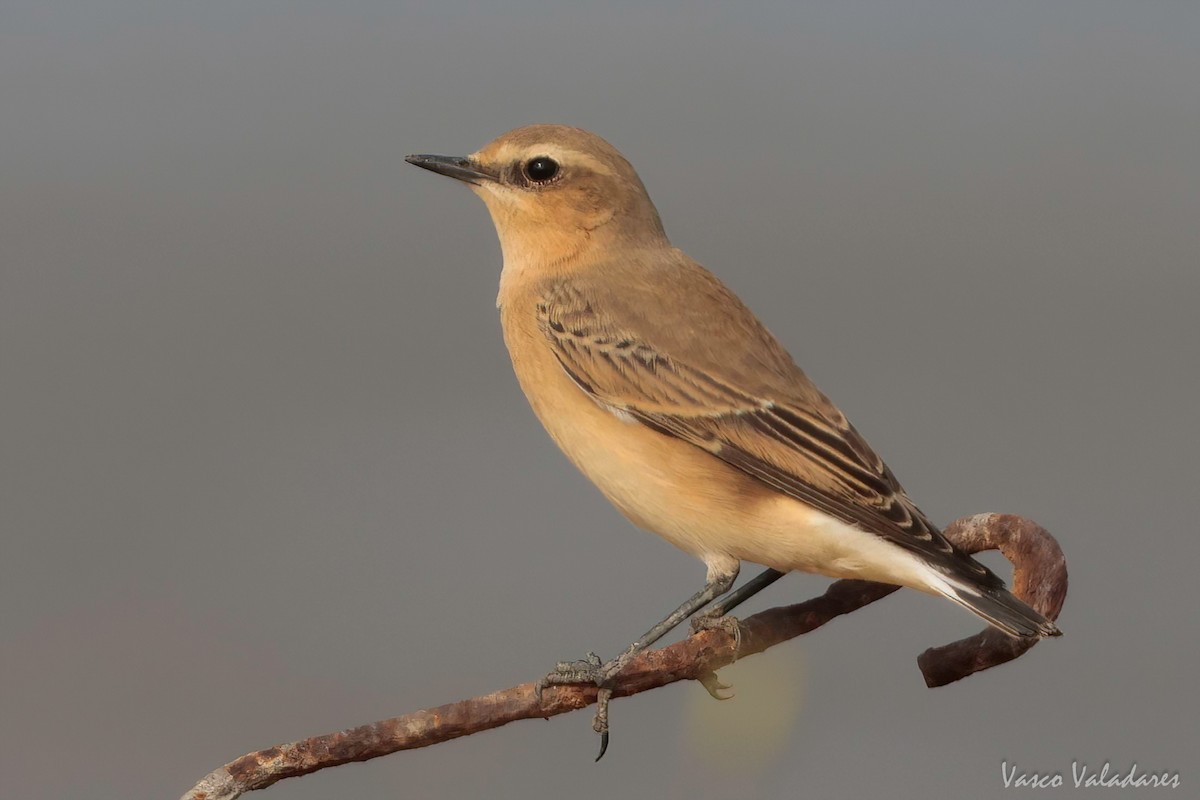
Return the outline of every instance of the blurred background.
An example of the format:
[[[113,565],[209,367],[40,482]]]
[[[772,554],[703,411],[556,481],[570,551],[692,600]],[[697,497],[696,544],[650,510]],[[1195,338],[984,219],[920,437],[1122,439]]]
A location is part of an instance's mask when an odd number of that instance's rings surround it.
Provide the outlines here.
[[[0,16],[0,796],[175,799],[211,769],[252,750],[518,684],[590,649],[609,657],[701,585],[703,565],[625,522],[553,447],[512,379],[494,307],[500,253],[483,205],[464,188],[404,164],[407,152],[466,154],[518,124],[564,121],[605,135],[637,165],[674,241],[732,285],[846,412],[936,522],[990,510],[1023,514],[1047,526],[1064,546],[1072,573],[1061,638],[1012,663],[943,689],[926,690],[913,659],[924,649],[974,632],[978,623],[948,603],[907,591],[722,672],[738,698],[718,705],[697,685],[678,685],[613,704],[613,747],[599,765],[588,711],[279,783],[271,798],[372,797],[1004,797],[1001,765],[1071,779],[1071,763],[1180,774],[1183,788],[1197,785],[1197,464],[1200,325],[1200,6],[1193,2],[610,3],[575,9],[552,3],[3,1]],[[796,574],[757,598],[747,611],[818,595],[827,581]]]

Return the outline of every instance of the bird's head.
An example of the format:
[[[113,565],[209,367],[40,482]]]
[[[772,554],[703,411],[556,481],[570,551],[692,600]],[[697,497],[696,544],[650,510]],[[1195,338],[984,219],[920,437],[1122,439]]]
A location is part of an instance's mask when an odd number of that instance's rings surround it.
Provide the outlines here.
[[[499,236],[506,264],[514,261],[530,263],[567,263],[585,258],[600,248],[661,245],[667,242],[658,214],[635,170],[616,149],[600,137],[575,127],[542,124],[523,127],[506,133],[473,154],[463,157],[413,154],[405,159],[413,164],[468,183],[487,205]]]

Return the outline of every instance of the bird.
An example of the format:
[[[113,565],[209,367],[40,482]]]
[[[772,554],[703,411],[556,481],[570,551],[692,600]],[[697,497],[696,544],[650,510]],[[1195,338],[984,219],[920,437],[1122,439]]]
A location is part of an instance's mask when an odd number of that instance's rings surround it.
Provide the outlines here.
[[[769,330],[719,278],[670,243],[656,208],[635,169],[617,149],[596,134],[566,125],[538,124],[510,130],[469,156],[410,155],[407,162],[467,184],[489,210],[503,251],[497,305],[516,377],[536,416],[563,453],[630,521],[700,559],[706,567],[705,585],[614,659],[562,662],[544,683],[594,682],[605,691],[632,657],[712,601],[727,595],[723,612],[786,572],[798,571],[899,585],[946,598],[1016,639],[1037,639],[1061,634],[1056,624],[1007,591],[1001,578],[950,542],[908,496],[895,476],[841,411],[813,383]],[[743,561],[763,565],[768,571],[730,596]]]

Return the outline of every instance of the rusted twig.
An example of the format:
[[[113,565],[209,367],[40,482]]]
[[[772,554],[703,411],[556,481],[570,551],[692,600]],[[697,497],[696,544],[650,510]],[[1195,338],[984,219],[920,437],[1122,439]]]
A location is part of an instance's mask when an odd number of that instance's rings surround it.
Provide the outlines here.
[[[957,520],[946,532],[956,545],[971,553],[994,549],[1000,551],[1014,566],[1012,592],[1050,619],[1057,620],[1066,596],[1068,580],[1065,556],[1055,539],[1042,526],[1016,515],[981,514]],[[990,628],[975,635],[940,647],[930,648],[918,657],[918,665],[929,688],[946,685],[975,673],[1017,658],[1036,644],[1036,640],[1016,640]]]
[[[181,800],[234,800],[245,793],[318,770],[436,744],[524,719],[546,718],[587,707],[596,701],[595,686],[558,686],[545,689],[542,705],[537,704],[532,682],[493,693],[250,753],[212,772],[185,794]],[[889,595],[898,587],[868,582],[844,580],[833,583],[823,595],[800,604],[766,610],[741,621],[739,637],[719,628],[702,631],[669,646],[641,654],[621,675],[613,696],[628,696],[683,680],[707,681],[721,667],[813,630],[834,619]],[[1014,565],[1013,592],[1051,619],[1057,619],[1068,589],[1065,559],[1053,536],[1031,521],[1013,515],[983,514],[955,521],[944,531],[951,540],[970,552],[998,548]],[[1018,657],[1033,646],[1033,642],[1017,641],[991,630],[924,652],[917,660],[928,686],[941,686]]]

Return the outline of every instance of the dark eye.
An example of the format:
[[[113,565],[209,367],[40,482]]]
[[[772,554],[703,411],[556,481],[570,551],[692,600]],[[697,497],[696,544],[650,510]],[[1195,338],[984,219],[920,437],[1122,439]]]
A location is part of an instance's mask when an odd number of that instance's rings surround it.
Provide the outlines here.
[[[559,174],[559,164],[548,156],[537,156],[526,162],[523,169],[526,176],[533,183],[546,183],[554,179]]]

